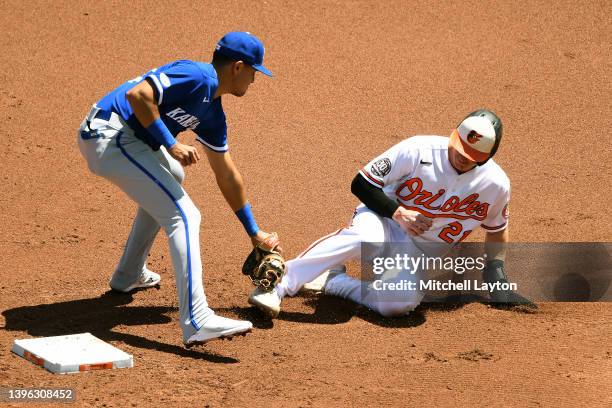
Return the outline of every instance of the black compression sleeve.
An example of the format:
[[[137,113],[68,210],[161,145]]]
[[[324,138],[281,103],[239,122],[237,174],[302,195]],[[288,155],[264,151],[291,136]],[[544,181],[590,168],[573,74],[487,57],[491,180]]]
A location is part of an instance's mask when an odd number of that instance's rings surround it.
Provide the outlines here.
[[[365,179],[362,175],[358,173],[353,180],[351,186],[351,192],[364,204],[370,209],[379,215],[390,219],[399,206],[398,203],[389,198],[380,188],[374,186]]]

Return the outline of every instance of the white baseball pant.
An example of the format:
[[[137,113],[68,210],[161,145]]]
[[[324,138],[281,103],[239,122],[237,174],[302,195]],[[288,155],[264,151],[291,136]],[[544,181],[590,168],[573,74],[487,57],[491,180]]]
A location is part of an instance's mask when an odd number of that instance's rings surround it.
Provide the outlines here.
[[[275,289],[281,298],[287,295],[294,296],[304,284],[313,280],[327,270],[341,267],[348,261],[361,259],[361,243],[380,243],[385,242],[402,243],[407,256],[419,257],[422,252],[396,222],[390,219],[381,217],[361,204],[356,211],[350,226],[339,230],[316,241],[295,259],[287,261],[287,273]],[[401,299],[388,297],[388,293],[375,289],[372,283],[353,278],[345,274],[340,274],[326,283],[325,294],[349,299],[387,317],[405,315],[416,308],[425,294],[419,290],[403,291]],[[380,278],[384,283],[413,281],[418,288],[418,281],[423,278],[424,271],[420,270],[413,274],[406,270],[385,272]]]
[[[206,318],[214,312],[207,305],[202,280],[202,269],[199,237],[201,217],[200,213],[181,184],[184,178],[183,167],[162,148],[156,152],[135,136],[133,131],[117,114],[103,114],[94,106],[79,128],[77,137],[80,150],[92,172],[110,181],[126,193],[139,207],[123,254],[111,280],[111,285],[116,288],[127,287],[138,279],[144,271],[147,257],[156,235],[161,227],[167,235],[174,269],[179,302],[180,324],[185,341],[199,329]]]

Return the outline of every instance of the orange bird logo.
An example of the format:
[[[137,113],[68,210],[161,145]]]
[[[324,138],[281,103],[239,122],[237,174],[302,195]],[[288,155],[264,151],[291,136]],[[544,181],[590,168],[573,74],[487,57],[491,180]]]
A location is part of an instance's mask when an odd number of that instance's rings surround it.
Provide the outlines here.
[[[469,132],[469,133],[467,136],[467,141],[472,144],[473,144],[479,141],[482,137],[483,136],[479,134],[475,131],[473,130]]]

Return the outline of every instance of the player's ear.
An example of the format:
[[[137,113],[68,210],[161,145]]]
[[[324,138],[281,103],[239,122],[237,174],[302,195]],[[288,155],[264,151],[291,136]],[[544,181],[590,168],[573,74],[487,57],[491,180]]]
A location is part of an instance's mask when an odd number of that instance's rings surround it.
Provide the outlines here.
[[[232,73],[235,75],[239,74],[244,68],[244,64],[245,65],[243,61],[239,60],[240,61],[235,61],[232,65]]]

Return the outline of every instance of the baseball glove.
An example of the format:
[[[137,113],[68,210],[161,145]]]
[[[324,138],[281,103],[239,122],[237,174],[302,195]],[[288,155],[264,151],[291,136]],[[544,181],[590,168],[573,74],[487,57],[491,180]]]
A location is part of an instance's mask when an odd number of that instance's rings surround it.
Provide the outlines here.
[[[278,250],[279,240],[277,233],[271,233],[268,237],[251,251],[244,263],[242,269],[243,274],[249,276],[254,285],[266,291],[271,291],[282,278],[285,274],[286,268],[284,259]]]

